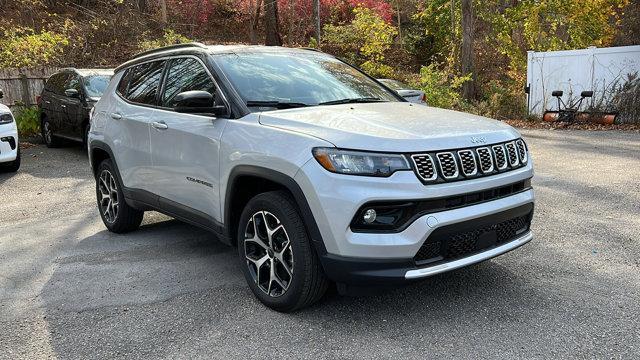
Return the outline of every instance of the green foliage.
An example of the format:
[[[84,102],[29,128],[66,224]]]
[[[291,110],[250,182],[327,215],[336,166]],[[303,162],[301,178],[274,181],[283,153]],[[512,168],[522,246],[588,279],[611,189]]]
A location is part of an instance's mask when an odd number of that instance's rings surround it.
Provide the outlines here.
[[[419,79],[411,84],[418,87],[424,91],[426,96],[427,102],[431,106],[445,108],[460,108],[465,105],[461,98],[459,90],[464,82],[471,79],[470,75],[462,76],[451,75],[450,71],[438,69],[437,64],[433,63],[427,66],[423,66],[420,71]]]
[[[336,47],[343,56],[349,61],[358,64],[373,77],[390,77],[394,72],[390,66],[384,64],[385,52],[389,50],[397,33],[396,28],[384,21],[383,18],[371,9],[363,7],[358,7],[354,9],[354,18],[351,23],[344,25],[336,25],[328,24],[324,26],[324,36],[323,41]]]
[[[192,40],[178,33],[171,29],[165,29],[164,33],[162,37],[151,40],[143,40],[139,45],[140,50],[143,51],[157,48],[170,45],[191,42]]]
[[[13,27],[0,28],[1,37],[0,38],[0,68],[16,68],[52,64],[56,64],[63,54],[64,47],[68,45],[69,41],[65,34],[51,31],[44,30],[38,33],[33,28],[17,26]]]
[[[14,113],[17,126],[19,134],[19,136],[32,136],[40,133],[40,112],[38,107],[21,107],[19,108],[14,108]]]

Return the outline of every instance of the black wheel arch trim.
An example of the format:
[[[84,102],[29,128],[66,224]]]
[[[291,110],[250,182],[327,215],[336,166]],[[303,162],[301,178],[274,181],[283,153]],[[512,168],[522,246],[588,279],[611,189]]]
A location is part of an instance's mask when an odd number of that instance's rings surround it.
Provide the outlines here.
[[[228,239],[236,239],[236,235],[229,232],[233,229],[231,217],[232,197],[235,190],[237,179],[243,176],[249,176],[261,178],[279,184],[288,190],[292,195],[300,211],[304,222],[313,244],[320,257],[327,253],[326,248],[319,229],[305,195],[297,182],[291,177],[285,174],[275,170],[258,166],[248,165],[239,165],[232,169],[228,178],[224,202],[224,213],[225,235]]]

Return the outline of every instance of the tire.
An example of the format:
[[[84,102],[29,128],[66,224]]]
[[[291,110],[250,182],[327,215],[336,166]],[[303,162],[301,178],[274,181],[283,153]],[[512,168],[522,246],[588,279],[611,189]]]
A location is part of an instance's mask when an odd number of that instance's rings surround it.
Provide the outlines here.
[[[41,123],[41,133],[43,140],[48,148],[54,148],[60,146],[61,142],[54,134],[52,128],[51,130],[51,125],[47,117],[43,116]]]
[[[249,201],[241,215],[237,237],[239,258],[245,278],[254,295],[265,305],[277,311],[286,312],[294,311],[309,306],[319,300],[327,290],[329,282],[324,273],[318,258],[313,248],[306,228],[296,205],[287,192],[281,191],[274,191],[257,195]],[[268,235],[267,229],[272,233]]]
[[[21,163],[21,155],[20,150],[18,145],[17,155],[16,159],[14,161],[8,162],[4,164],[0,164],[0,171],[5,172],[16,172],[19,170]]]
[[[116,233],[126,233],[138,229],[143,219],[144,212],[130,207],[126,202],[123,194],[122,187],[111,160],[107,159],[102,161],[98,167],[96,181],[96,187],[97,205],[103,222],[109,231]]]

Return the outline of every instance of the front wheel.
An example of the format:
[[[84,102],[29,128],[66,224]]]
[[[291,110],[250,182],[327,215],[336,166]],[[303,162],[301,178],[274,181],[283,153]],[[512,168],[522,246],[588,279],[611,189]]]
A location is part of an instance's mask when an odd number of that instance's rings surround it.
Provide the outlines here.
[[[115,169],[110,159],[107,159],[101,162],[97,171],[96,186],[97,204],[103,222],[109,231],[117,233],[123,233],[132,231],[138,228],[142,221],[144,212],[133,208],[126,203],[123,193],[121,184],[116,175]]]
[[[324,294],[329,284],[312,246],[303,221],[296,205],[288,194],[282,191],[275,191],[257,195],[248,202],[241,216],[238,237],[238,247],[241,264],[247,283],[256,297],[265,305],[275,310],[285,312],[293,311],[310,305],[319,300]]]
[[[52,148],[56,147],[60,145],[60,140],[54,135],[52,126],[47,117],[43,117],[41,123],[41,134],[45,143],[48,148]]]

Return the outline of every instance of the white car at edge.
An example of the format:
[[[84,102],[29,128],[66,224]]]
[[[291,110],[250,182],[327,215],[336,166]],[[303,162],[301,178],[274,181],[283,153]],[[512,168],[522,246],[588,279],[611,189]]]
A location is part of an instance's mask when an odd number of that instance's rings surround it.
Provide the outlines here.
[[[6,105],[0,104],[0,172],[16,172],[20,166],[20,157],[18,133],[15,119],[10,109]],[[4,97],[2,92],[0,89],[0,98]]]

